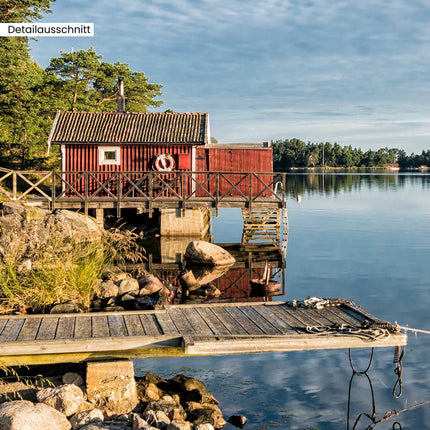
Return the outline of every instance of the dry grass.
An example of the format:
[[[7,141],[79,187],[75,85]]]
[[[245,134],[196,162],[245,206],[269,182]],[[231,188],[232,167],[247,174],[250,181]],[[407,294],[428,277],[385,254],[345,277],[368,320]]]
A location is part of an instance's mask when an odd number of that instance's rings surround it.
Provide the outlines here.
[[[122,262],[126,260],[134,262],[142,261],[144,257],[144,252],[137,243],[138,236],[131,232],[123,233],[116,229],[107,233],[101,242],[75,243],[54,232],[48,239],[39,244],[34,240],[29,248],[31,232],[16,234],[10,232],[6,235],[2,235],[0,242],[0,313],[9,313],[13,311],[30,312],[43,312],[55,303],[74,302],[83,310],[88,310],[97,287],[101,275],[106,267],[118,261]]]

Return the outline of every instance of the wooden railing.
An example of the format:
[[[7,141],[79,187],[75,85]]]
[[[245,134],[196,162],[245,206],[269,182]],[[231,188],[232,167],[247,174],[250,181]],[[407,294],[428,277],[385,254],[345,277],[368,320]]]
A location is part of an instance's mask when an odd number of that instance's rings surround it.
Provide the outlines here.
[[[9,200],[29,200],[42,202],[52,209],[59,207],[83,207],[86,211],[103,203],[105,208],[110,204],[114,208],[143,206],[149,211],[162,206],[185,208],[198,205],[217,208],[226,206],[251,208],[255,205],[270,204],[280,207],[285,207],[286,173],[224,172],[196,172],[186,171],[164,172],[151,171],[139,172],[94,172],[14,171],[0,168],[0,195]]]

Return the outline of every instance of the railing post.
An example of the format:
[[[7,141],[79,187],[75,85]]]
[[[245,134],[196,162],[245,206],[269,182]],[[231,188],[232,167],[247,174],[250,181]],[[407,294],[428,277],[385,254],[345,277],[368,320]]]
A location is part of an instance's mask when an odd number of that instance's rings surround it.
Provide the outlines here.
[[[220,192],[219,191],[219,185],[220,187],[219,181],[219,177],[220,173],[218,172],[216,172],[216,181],[215,198],[215,203],[216,213],[216,217],[218,217],[218,212],[219,196]]]
[[[188,190],[186,190],[185,172],[183,170],[181,173],[180,171],[181,179],[181,192],[182,202],[181,204],[183,212],[185,213],[185,209],[186,193]]]
[[[15,170],[12,175],[13,184],[12,189],[13,194],[12,199],[15,200],[17,199],[17,173]]]
[[[120,218],[121,216],[121,208],[122,190],[122,186],[121,175],[118,171],[117,176],[117,218]]]
[[[84,211],[85,215],[88,215],[88,209],[89,191],[89,174],[88,172],[84,172]]]
[[[253,194],[252,180],[254,173],[250,173],[249,176],[249,202],[248,206],[251,213],[252,210],[252,198]]]
[[[283,207],[287,206],[286,205],[286,181],[287,175],[286,173],[282,173],[283,177],[282,195]]]
[[[54,210],[55,208],[55,173],[53,170],[51,173],[51,210]]]
[[[149,185],[148,194],[148,201],[149,209],[148,207],[149,212],[149,216],[152,217],[152,213],[153,211],[152,207],[153,203],[153,199],[154,179],[154,172],[150,172],[149,176],[148,177],[148,187]]]

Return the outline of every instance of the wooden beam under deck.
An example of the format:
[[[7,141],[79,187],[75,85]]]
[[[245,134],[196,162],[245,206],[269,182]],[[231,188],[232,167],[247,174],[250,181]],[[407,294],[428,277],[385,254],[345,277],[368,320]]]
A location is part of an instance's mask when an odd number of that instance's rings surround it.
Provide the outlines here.
[[[400,332],[391,324],[380,321],[363,310],[349,303],[319,309],[297,308],[288,302],[182,305],[167,306],[164,310],[105,313],[40,315],[0,316],[0,365],[12,366],[59,362],[77,362],[119,357],[142,358],[168,356],[208,355],[343,348],[397,346],[406,344],[406,335]],[[367,332],[363,325],[364,321],[385,326],[385,332],[377,338],[365,337]],[[309,332],[309,326],[329,328],[327,332],[318,334]],[[330,328],[345,326],[353,328],[356,334],[350,334]]]

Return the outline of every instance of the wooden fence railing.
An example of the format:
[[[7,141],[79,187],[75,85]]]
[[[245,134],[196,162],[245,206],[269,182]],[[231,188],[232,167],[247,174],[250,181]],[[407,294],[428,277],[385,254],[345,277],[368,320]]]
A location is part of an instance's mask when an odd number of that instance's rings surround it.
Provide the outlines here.
[[[28,200],[42,202],[52,209],[59,207],[83,207],[87,213],[88,208],[94,208],[103,203],[104,207],[108,207],[110,202],[112,208],[143,206],[149,211],[164,205],[185,208],[198,205],[215,208],[228,206],[235,207],[246,207],[252,209],[253,205],[271,204],[280,207],[285,207],[286,173],[224,172],[196,172],[186,171],[164,172],[151,171],[139,172],[94,172],[14,171],[0,168],[0,195],[9,200]]]

